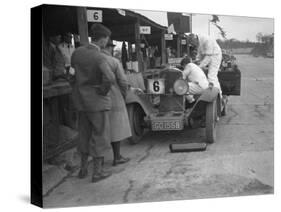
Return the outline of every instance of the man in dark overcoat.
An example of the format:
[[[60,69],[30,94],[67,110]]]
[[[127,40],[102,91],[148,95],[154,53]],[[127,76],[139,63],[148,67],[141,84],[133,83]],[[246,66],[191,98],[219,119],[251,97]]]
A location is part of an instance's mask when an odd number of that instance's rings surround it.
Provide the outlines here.
[[[112,84],[114,83],[115,79],[114,75],[109,66],[104,55],[99,51],[105,47],[111,34],[110,30],[101,24],[94,24],[90,29],[89,33],[92,39],[91,43],[76,49],[72,55],[71,60],[71,65],[75,70],[75,81],[73,87],[73,100],[76,107],[79,112],[79,133],[78,150],[81,155],[81,168],[79,174],[79,178],[85,178],[88,173],[88,156],[92,156],[93,160],[93,169],[92,182],[96,182],[110,176],[110,173],[103,171],[103,158],[97,147],[97,142],[110,143],[110,133],[109,112],[112,106],[112,102],[109,93]]]

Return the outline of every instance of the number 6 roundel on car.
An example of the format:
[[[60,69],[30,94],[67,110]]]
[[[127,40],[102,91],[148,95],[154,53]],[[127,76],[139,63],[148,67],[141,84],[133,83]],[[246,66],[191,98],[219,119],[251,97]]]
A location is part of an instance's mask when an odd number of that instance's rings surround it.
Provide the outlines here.
[[[165,79],[148,79],[148,89],[149,93],[154,94],[164,94],[165,92]]]

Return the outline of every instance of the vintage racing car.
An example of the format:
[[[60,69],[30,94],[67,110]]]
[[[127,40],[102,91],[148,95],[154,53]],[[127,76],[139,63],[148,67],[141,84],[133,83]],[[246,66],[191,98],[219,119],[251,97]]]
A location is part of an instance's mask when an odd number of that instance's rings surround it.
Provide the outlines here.
[[[233,95],[240,95],[240,88],[241,74],[237,66],[229,64],[227,67],[222,67],[222,68],[218,75],[222,89],[223,98],[219,93],[219,90],[214,87],[207,88],[201,95],[195,96],[196,101],[189,104],[185,97],[188,92],[188,83],[182,79],[182,73],[180,69],[168,67],[163,69],[154,69],[147,73],[143,74],[145,89],[144,93],[136,94],[130,91],[126,99],[127,108],[132,132],[132,137],[128,139],[134,144],[140,140],[144,133],[145,129],[155,131],[182,130],[188,127],[193,128],[198,126],[197,122],[201,123],[200,126],[205,128],[206,138],[206,143],[213,143],[216,139],[216,124],[220,117],[226,114],[227,99],[226,96]]]

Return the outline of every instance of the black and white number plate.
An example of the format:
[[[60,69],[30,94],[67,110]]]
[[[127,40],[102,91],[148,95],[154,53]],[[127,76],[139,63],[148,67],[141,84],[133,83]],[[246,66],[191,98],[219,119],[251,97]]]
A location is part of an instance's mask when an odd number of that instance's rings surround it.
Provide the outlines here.
[[[170,130],[181,130],[183,129],[183,125],[181,121],[179,120],[168,120],[164,121],[152,121],[152,129],[153,131]]]

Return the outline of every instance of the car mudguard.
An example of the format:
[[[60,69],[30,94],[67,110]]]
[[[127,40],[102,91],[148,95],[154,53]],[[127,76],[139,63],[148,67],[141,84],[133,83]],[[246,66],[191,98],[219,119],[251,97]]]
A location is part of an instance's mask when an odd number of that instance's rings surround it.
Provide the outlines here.
[[[125,101],[126,105],[131,104],[138,104],[143,110],[147,116],[152,113],[156,111],[156,110],[157,109],[153,108],[153,104],[150,102],[149,95],[145,94],[136,94],[132,91],[130,89],[127,93]]]
[[[208,88],[204,90],[200,96],[197,101],[199,102],[200,101],[211,102],[215,100],[218,96],[219,92],[219,89],[215,87],[211,87],[213,88]]]
[[[196,102],[192,108],[187,114],[187,117],[191,118],[203,116],[201,115],[205,114],[206,105],[207,103],[215,101],[218,98],[219,94],[219,89],[215,87],[211,88],[209,88],[205,89]]]

